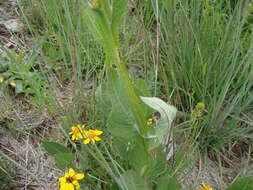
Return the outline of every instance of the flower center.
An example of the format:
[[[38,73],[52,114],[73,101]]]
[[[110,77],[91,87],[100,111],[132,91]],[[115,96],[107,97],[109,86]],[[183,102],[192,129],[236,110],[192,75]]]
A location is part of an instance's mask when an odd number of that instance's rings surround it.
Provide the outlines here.
[[[74,128],[73,131],[75,134],[80,133],[80,130],[78,128]]]
[[[88,131],[88,135],[91,139],[92,138],[96,136],[97,136],[95,132],[91,131]]]
[[[75,180],[71,177],[67,177],[69,178],[66,178],[66,181],[69,183],[71,183]]]

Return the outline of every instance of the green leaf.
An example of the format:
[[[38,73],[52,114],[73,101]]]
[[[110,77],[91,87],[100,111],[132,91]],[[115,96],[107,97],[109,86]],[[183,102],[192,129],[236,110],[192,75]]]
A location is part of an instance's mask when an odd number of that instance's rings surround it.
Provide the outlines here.
[[[173,106],[169,105],[162,100],[156,97],[141,97],[141,100],[149,106],[154,109],[158,111],[161,115],[161,120],[164,120],[170,124],[174,119],[176,115],[177,109]]]
[[[111,103],[112,105],[116,105],[118,109],[119,109],[123,110],[121,111],[128,115],[132,113],[130,107],[129,97],[127,96],[126,95],[126,91],[123,80],[122,81],[116,70],[110,69],[108,72],[108,80],[106,92],[110,97]]]
[[[138,79],[140,80],[135,81],[135,89],[137,96],[143,96],[147,97],[151,96],[150,90],[149,89],[147,85],[144,80]],[[153,109],[146,105],[145,103],[141,102],[141,106],[145,115],[145,118],[149,118],[152,114],[153,113]]]
[[[114,140],[112,144],[113,148],[114,151],[120,155],[118,156],[120,156],[124,159],[126,159],[128,155],[130,146],[129,143],[127,143],[125,139],[120,138],[116,137],[115,139],[114,137]]]
[[[166,172],[167,172],[168,168],[167,166],[168,166],[166,159],[166,152],[164,152],[162,147],[160,145],[159,147],[153,150],[152,151],[154,156],[153,157],[154,160],[152,166],[148,172],[148,177],[149,181],[151,181],[155,180],[160,176]]]
[[[56,154],[66,153],[70,153],[69,149],[63,145],[55,142],[52,142],[44,141],[42,144],[46,151],[52,156],[54,156]]]
[[[116,71],[112,70],[111,69],[108,73],[108,81],[107,85],[106,94],[105,96],[110,97],[111,104],[112,106],[112,110],[108,118],[108,129],[114,136],[126,138],[130,138],[138,135],[138,132],[134,126],[135,124],[135,120],[132,113],[129,99],[125,92],[125,88]]]
[[[151,129],[149,134],[151,138],[150,137],[149,145],[150,149],[156,148],[158,146],[164,142],[167,135],[170,135],[170,137],[169,141],[172,141],[172,134],[170,130],[171,130],[171,124],[174,119],[176,115],[177,109],[173,106],[169,105],[162,100],[158,98],[154,97],[141,97],[141,100],[146,104],[160,113],[161,117],[159,121],[156,126]],[[168,156],[169,157],[170,157],[172,153],[170,152]]]
[[[145,97],[151,96],[150,90],[149,89],[147,85],[144,80],[138,79],[139,80],[135,81],[135,88],[137,95],[142,96],[147,96]]]
[[[181,188],[180,184],[178,183],[176,179],[167,175],[160,177],[157,182],[157,190],[180,190]]]
[[[251,178],[245,177],[247,178],[243,178],[237,179],[225,190],[253,190],[253,179]]]
[[[59,154],[54,154],[55,161],[56,165],[59,169],[63,170],[69,167],[69,165],[70,167],[74,159],[74,156],[72,154],[68,153],[61,153]]]
[[[139,175],[135,172],[131,170],[129,170],[127,171],[123,174],[122,174],[120,178],[120,179],[125,182],[124,183],[128,190],[149,190],[148,183]]]
[[[152,158],[150,154],[141,144],[142,143],[137,141],[140,139],[135,139],[135,146],[134,144],[130,144],[130,146],[132,145],[128,153],[128,157],[130,165],[136,170],[134,171],[138,171],[141,176],[145,176],[148,171],[150,166],[151,166],[152,162]]]
[[[95,97],[97,104],[99,108],[102,112],[105,118],[108,118],[110,113],[112,109],[112,106],[110,93],[106,92],[108,91],[105,87],[105,85],[101,85],[96,89],[95,93]]]
[[[136,129],[134,127],[134,121],[132,117],[131,117],[129,113],[124,112],[118,105],[114,105],[112,109],[112,111],[108,119],[108,130],[115,136],[119,137],[128,138],[128,139],[138,135],[138,133]]]
[[[113,35],[117,45],[118,45],[119,35],[119,27],[120,25],[125,12],[125,10],[127,6],[128,0],[113,0],[113,6],[112,21],[112,25],[111,27]]]

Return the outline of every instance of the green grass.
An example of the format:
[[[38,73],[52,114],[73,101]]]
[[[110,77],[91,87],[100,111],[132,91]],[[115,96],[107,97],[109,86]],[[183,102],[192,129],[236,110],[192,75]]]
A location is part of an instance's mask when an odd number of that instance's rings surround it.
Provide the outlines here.
[[[160,17],[162,30],[161,49],[161,63],[160,72],[163,73],[160,78],[163,82],[165,92],[172,102],[178,106],[183,111],[190,115],[195,105],[199,102],[203,102],[206,106],[206,113],[196,121],[194,118],[186,127],[187,135],[192,141],[199,144],[201,149],[216,149],[220,151],[224,150],[231,143],[240,140],[245,140],[248,138],[252,138],[250,132],[252,126],[252,122],[247,116],[253,113],[250,111],[253,96],[250,92],[252,85],[251,74],[252,76],[252,36],[247,28],[246,22],[249,14],[248,3],[240,3],[232,10],[217,1],[211,5],[210,1],[205,3],[184,1],[173,5],[168,3],[166,8],[162,9]]]

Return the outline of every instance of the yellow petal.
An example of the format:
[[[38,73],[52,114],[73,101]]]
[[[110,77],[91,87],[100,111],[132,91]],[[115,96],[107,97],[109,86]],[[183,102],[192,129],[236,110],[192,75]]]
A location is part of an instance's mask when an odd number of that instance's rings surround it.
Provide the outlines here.
[[[15,82],[10,82],[9,85],[13,86],[11,87],[16,87],[16,83]]]
[[[99,130],[98,130],[94,130],[94,131],[96,135],[100,135],[104,132]]]
[[[75,179],[80,180],[84,178],[85,177],[84,173],[79,173],[75,175]]]
[[[61,184],[60,186],[60,190],[66,190],[66,188],[65,184]]]
[[[75,175],[75,171],[71,168],[69,170],[69,176],[71,177]]]
[[[81,189],[80,188],[80,184],[78,183],[75,185],[76,189],[77,190]]]
[[[66,183],[66,178],[64,177],[62,177],[58,179],[60,183]]]
[[[85,143],[83,144],[88,144],[90,141],[89,137],[88,139],[87,137],[83,142]]]
[[[74,190],[74,185],[71,183],[65,183],[62,187],[64,188],[59,190]]]
[[[101,141],[101,138],[96,136],[94,138],[95,141]]]
[[[69,174],[70,173],[65,173],[64,178],[66,178],[70,177]]]
[[[76,180],[75,179],[72,183],[74,184],[75,188],[79,190],[80,189],[80,185],[78,181]]]

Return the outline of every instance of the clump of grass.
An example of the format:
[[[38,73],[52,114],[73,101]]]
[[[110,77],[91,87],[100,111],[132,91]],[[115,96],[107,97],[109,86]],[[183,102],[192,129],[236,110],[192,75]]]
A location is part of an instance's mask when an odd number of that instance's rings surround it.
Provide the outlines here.
[[[188,135],[192,143],[198,142],[200,148],[204,150],[209,149],[216,149],[221,151],[231,143],[240,140],[245,140],[248,138],[252,138],[250,134],[252,123],[248,116],[252,102],[252,93],[250,92],[253,84],[252,77],[253,70],[251,63],[253,58],[252,37],[245,29],[246,21],[250,13],[248,11],[249,1],[238,2],[233,10],[229,3],[225,4],[206,0],[207,1],[163,1],[160,17],[162,31],[161,50],[161,73],[165,73],[159,79],[164,82],[164,88],[168,97],[172,94],[171,100],[177,104],[183,112],[190,113],[198,102],[202,102],[206,105],[205,113],[198,120],[193,119],[187,126],[189,131]]]

